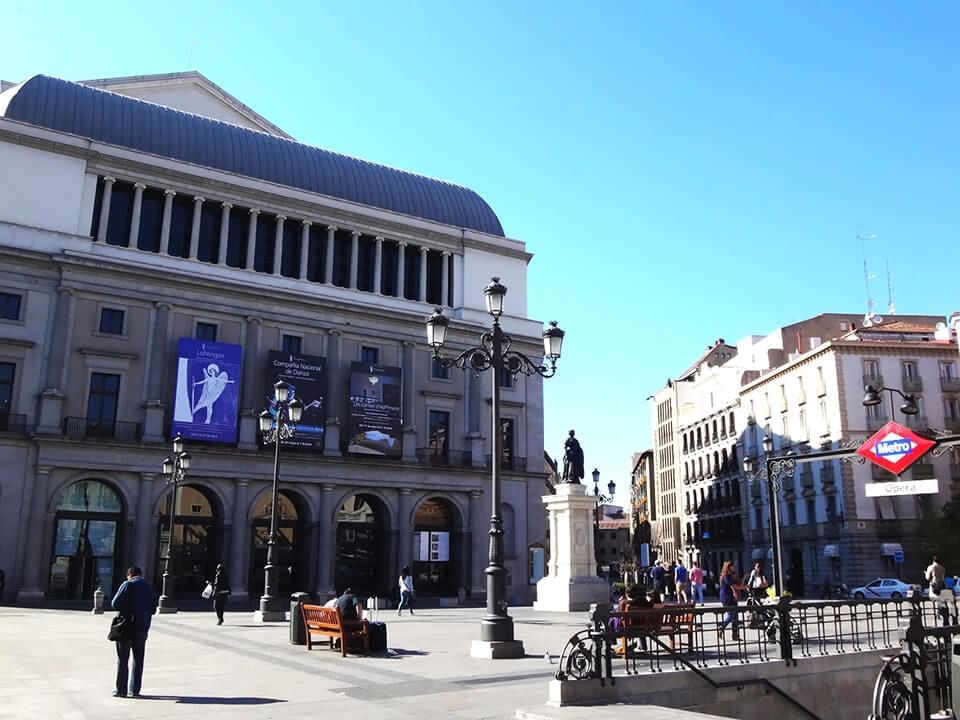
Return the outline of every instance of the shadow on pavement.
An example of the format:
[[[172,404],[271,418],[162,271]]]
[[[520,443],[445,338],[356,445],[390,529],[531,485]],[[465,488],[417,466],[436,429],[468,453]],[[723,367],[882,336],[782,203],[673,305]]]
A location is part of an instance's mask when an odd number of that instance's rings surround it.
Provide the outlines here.
[[[285,700],[272,698],[250,697],[232,697],[198,696],[154,695],[140,695],[138,699],[155,700],[163,700],[186,704],[221,705],[261,705],[288,702]]]

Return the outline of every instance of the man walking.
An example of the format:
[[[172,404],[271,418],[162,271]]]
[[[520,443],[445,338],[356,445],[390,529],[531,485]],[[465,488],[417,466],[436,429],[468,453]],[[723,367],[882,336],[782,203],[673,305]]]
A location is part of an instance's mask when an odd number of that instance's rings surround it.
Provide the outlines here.
[[[111,603],[113,608],[120,614],[128,618],[132,618],[134,631],[116,642],[116,648],[118,660],[115,689],[113,693],[115,697],[140,696],[146,640],[157,603],[157,596],[152,586],[142,578],[142,570],[136,566],[130,566],[127,572],[127,580],[120,586]],[[133,654],[133,677],[129,677],[128,665],[131,649]]]
[[[689,601],[689,591],[688,578],[690,577],[681,557],[678,561],[674,571],[674,579],[676,590],[677,601],[685,603]]]
[[[940,564],[938,555],[933,555],[931,563],[925,571],[925,580],[929,583],[928,594],[929,599],[935,602],[937,608],[937,612],[945,626],[949,624],[949,608],[947,602],[948,598],[952,599],[953,594],[952,590],[948,592],[945,586],[945,578],[946,574],[944,566]]]
[[[694,561],[693,567],[690,571],[690,579],[692,590],[692,598],[695,603],[698,602],[702,607],[704,604],[704,574],[698,561]]]

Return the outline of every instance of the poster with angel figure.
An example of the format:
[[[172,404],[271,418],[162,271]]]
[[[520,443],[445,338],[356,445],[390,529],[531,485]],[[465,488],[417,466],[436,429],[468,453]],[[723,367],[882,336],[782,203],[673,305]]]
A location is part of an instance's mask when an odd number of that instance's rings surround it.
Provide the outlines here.
[[[237,440],[238,410],[240,391],[240,376],[242,364],[242,347],[238,345],[198,340],[190,338],[179,338],[178,359],[171,436],[178,434],[187,439],[234,444]]]

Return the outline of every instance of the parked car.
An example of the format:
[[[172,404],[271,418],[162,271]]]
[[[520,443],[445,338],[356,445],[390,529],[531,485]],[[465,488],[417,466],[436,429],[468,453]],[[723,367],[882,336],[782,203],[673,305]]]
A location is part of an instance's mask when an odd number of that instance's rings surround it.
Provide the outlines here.
[[[911,591],[920,591],[920,586],[916,584],[907,584],[898,579],[888,578],[879,578],[863,586],[857,587],[850,589],[850,597],[856,599],[863,599],[890,598],[897,599],[905,597]]]

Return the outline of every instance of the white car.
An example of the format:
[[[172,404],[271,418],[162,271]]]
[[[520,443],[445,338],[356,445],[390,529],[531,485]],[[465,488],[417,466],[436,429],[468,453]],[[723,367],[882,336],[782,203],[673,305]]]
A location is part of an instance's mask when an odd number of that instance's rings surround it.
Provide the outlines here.
[[[850,597],[854,599],[869,599],[886,598],[899,599],[907,596],[908,592],[912,591],[918,591],[921,589],[919,585],[905,583],[898,579],[886,578],[879,578],[863,586],[857,587],[850,589]]]

